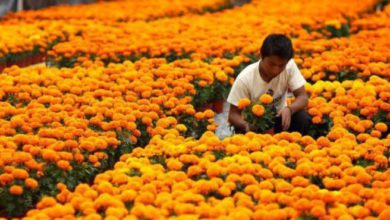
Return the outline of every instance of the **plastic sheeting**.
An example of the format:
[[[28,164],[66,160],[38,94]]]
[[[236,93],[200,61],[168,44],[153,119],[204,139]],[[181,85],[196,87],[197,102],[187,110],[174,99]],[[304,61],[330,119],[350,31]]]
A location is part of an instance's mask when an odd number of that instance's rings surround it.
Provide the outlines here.
[[[9,11],[17,9],[16,8],[16,0],[0,0],[0,16],[4,15],[5,14]]]

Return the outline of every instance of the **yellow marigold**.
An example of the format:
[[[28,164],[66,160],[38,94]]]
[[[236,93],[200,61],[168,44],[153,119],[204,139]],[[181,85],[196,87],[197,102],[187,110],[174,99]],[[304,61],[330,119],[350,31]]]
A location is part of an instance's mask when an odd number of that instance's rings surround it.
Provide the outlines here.
[[[264,115],[265,111],[264,107],[261,105],[257,104],[253,106],[252,109],[252,113],[257,116],[260,117]]]
[[[208,131],[215,131],[216,130],[218,126],[215,124],[211,124],[213,125],[208,125],[207,128]]]
[[[194,115],[197,120],[200,120],[204,118],[205,116],[206,115],[202,112],[196,112],[198,113],[194,113],[196,114]]]
[[[192,177],[198,175],[203,172],[202,168],[196,165],[192,165],[194,166],[190,166],[187,172],[188,177]]]
[[[216,164],[211,164],[207,169],[207,174],[210,178],[214,177],[218,177],[221,173],[222,171],[220,166]]]
[[[310,183],[311,182],[307,179],[301,176],[296,176],[298,177],[294,177],[291,182],[292,185],[298,187],[296,186],[301,187],[305,187],[309,185]]]
[[[227,144],[227,145],[225,149],[225,150],[228,154],[232,154],[233,155],[239,152],[240,151],[240,147],[234,144]]]
[[[206,118],[213,118],[215,114],[214,111],[213,111],[209,109],[208,108],[205,112],[204,110],[204,114]]]
[[[259,101],[263,104],[269,104],[273,102],[273,97],[271,95],[267,94],[264,94],[260,96]]]
[[[355,206],[354,206],[350,208],[349,209],[350,214],[351,214],[356,218],[360,219],[364,219],[366,217],[370,215],[370,210],[366,208],[359,205]]]
[[[242,99],[240,99],[238,103],[238,108],[242,110],[243,109],[248,106],[251,102],[250,99],[246,98]]]
[[[177,124],[175,128],[179,131],[182,132],[186,132],[187,131],[187,127],[183,124],[178,124],[178,126]]]
[[[283,181],[276,183],[276,186],[275,187],[277,192],[286,192],[290,191],[294,188],[290,183]]]
[[[169,159],[169,162],[168,160],[167,165],[168,169],[173,170],[180,170],[182,168],[183,164],[177,159]]]
[[[333,20],[326,20],[325,23],[326,26],[331,26],[336,28],[337,29],[341,28],[341,23],[340,21],[336,19],[331,19]]]
[[[224,186],[223,186],[218,189],[218,193],[225,197],[230,196],[231,192],[231,191],[228,187]]]
[[[257,220],[262,220],[271,219],[271,216],[270,211],[266,210],[259,209],[255,211],[253,215],[253,218]]]
[[[217,73],[216,71],[216,77],[219,81],[224,82],[226,82],[228,79],[227,74],[222,71],[218,71]]]
[[[152,193],[147,191],[145,192],[141,192],[136,198],[136,202],[143,203],[145,205],[152,204],[155,199],[155,195]]]
[[[130,189],[128,190],[123,191],[120,197],[123,202],[127,202],[132,201],[136,198],[137,193],[133,190]]]

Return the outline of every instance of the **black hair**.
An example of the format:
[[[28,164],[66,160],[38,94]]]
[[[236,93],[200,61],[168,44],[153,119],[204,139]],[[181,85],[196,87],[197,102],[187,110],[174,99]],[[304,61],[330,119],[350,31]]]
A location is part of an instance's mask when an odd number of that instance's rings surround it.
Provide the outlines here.
[[[264,40],[261,48],[260,51],[262,58],[266,58],[265,57],[274,55],[286,60],[289,60],[293,57],[294,53],[291,40],[286,36],[282,34],[269,34]]]

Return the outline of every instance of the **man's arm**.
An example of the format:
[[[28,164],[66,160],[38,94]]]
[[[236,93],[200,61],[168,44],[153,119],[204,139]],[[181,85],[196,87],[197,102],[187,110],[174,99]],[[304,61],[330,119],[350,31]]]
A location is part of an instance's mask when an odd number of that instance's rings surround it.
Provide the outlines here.
[[[293,93],[296,99],[295,100],[290,106],[292,113],[293,114],[298,111],[302,110],[307,106],[308,102],[308,96],[307,94],[304,86],[301,87],[293,91]]]
[[[237,129],[244,132],[245,133],[250,131],[249,125],[243,118],[241,114],[241,111],[237,106],[230,104],[230,107],[228,116],[228,120],[230,124],[231,124]]]
[[[282,116],[282,124],[283,130],[288,130],[290,126],[291,122],[291,116],[296,112],[304,109],[306,106],[308,102],[308,96],[307,94],[304,86],[302,86],[297,89],[293,91],[293,93],[296,99],[295,100],[290,106],[283,108],[279,111],[278,116]]]

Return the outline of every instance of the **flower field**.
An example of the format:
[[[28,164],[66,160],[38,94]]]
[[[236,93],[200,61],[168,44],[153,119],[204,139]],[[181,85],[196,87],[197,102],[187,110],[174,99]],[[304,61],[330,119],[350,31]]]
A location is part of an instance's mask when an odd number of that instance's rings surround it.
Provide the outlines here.
[[[252,0],[238,7],[233,1],[178,1],[160,0],[151,2],[127,0],[115,0],[75,6],[58,6],[36,11],[26,11],[10,14],[0,20],[0,188],[0,217],[31,219],[319,219],[390,219],[390,40],[390,6],[387,1],[368,0],[335,2],[330,0],[307,1]],[[269,33],[287,34],[292,40],[295,50],[294,59],[307,82],[305,86],[309,99],[307,110],[312,119],[309,135],[303,136],[297,132],[272,134],[266,132],[272,125],[272,97],[264,94],[256,103],[242,99],[239,104],[247,119],[259,125],[257,131],[220,138],[215,134],[218,124],[213,120],[217,112],[216,103],[225,99],[236,77],[244,67],[257,60],[261,42]],[[46,66],[29,66],[44,61]]]

